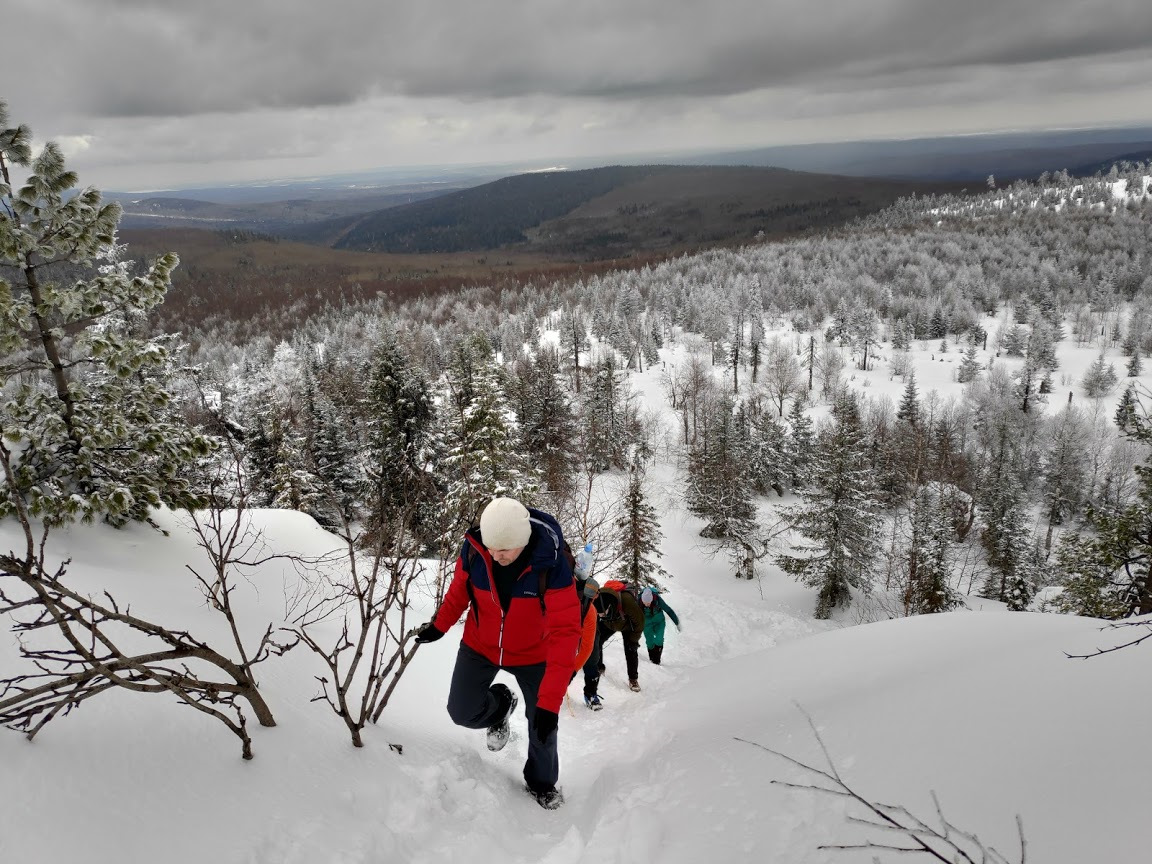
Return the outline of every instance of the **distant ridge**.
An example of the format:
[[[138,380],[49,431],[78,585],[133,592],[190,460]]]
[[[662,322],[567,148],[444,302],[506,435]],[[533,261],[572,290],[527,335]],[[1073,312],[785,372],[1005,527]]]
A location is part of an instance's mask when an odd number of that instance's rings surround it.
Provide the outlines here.
[[[830,142],[767,147],[726,152],[702,152],[681,161],[693,164],[730,165],[767,165],[812,172],[901,179],[970,182],[982,182],[990,173],[1002,179],[1034,179],[1044,172],[1066,170],[1075,176],[1092,176],[1097,165],[1124,158],[1124,154],[1152,150],[1152,126],[1109,129],[1062,130],[950,136],[896,140]]]
[[[289,236],[342,249],[396,253],[450,253],[511,248],[548,255],[595,259],[740,242],[834,226],[882,208],[908,194],[960,190],[957,184],[821,175],[767,167],[643,165],[522,174],[415,203],[353,217],[302,226]]]

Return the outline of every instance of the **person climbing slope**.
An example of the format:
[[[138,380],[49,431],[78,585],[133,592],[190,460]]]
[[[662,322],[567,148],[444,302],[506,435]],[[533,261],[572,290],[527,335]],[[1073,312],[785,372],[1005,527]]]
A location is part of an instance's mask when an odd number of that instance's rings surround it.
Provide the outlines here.
[[[657,665],[661,663],[667,617],[671,618],[678,631],[682,630],[679,618],[676,613],[661,596],[659,590],[653,587],[645,587],[641,592],[639,600],[644,613],[644,638],[651,662]]]
[[[438,640],[467,612],[466,622],[450,685],[447,711],[456,724],[472,729],[487,728],[487,746],[492,751],[503,749],[509,738],[509,722],[519,700],[506,684],[492,682],[500,670],[513,675],[524,698],[528,724],[528,752],[523,774],[527,790],[545,809],[557,809],[564,800],[557,783],[559,772],[557,733],[559,711],[574,667],[580,633],[580,603],[559,524],[552,515],[525,506],[511,498],[494,498],[484,509],[477,527],[467,531],[451,583],[434,618],[417,630],[416,641],[422,644]]]

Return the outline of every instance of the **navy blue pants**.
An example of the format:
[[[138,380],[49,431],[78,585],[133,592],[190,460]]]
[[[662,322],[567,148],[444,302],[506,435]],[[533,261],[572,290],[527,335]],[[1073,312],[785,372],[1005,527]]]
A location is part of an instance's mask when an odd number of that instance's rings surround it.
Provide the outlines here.
[[[458,725],[472,729],[488,728],[499,721],[502,702],[491,690],[492,683],[498,671],[502,669],[515,677],[520,690],[528,725],[528,753],[523,772],[524,779],[529,788],[536,792],[548,791],[555,787],[559,775],[558,734],[554,730],[543,744],[537,740],[534,721],[539,687],[545,671],[545,663],[520,666],[497,666],[475,651],[461,642],[451,681],[447,707],[451,719]]]

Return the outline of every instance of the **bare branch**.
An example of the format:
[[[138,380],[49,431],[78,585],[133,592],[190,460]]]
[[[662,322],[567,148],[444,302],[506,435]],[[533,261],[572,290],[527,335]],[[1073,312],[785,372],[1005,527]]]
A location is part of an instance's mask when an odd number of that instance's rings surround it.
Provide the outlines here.
[[[828,783],[801,783],[773,780],[774,784],[788,788],[812,790],[828,795],[850,799],[864,809],[865,817],[848,816],[849,823],[904,837],[908,846],[867,840],[856,843],[819,845],[819,849],[854,850],[873,850],[918,855],[949,864],[1009,864],[1008,860],[993,848],[985,845],[976,834],[960,830],[945,817],[935,792],[931,794],[936,813],[936,826],[930,825],[902,806],[875,802],[855,790],[842,778],[812,718],[801,708],[823,755],[828,768],[820,768],[758,743],[741,738],[734,739],[763,750]],[[1021,819],[1017,814],[1016,821],[1020,845],[1019,864],[1026,864],[1026,845]]]
[[[1066,657],[1073,659],[1089,659],[1138,645],[1147,640],[1152,638],[1152,621],[1146,620],[1135,621],[1134,620],[1111,622],[1108,626],[1100,629],[1115,629],[1123,627],[1140,627],[1145,628],[1150,632],[1124,643],[1107,648],[1103,648],[1087,654],[1069,654],[1065,651]]]

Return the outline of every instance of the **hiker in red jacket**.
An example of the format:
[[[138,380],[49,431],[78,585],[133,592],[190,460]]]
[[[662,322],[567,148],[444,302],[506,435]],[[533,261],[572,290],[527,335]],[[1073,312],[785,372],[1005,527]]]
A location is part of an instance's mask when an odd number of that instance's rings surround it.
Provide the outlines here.
[[[488,749],[501,750],[508,741],[510,719],[519,700],[509,687],[493,681],[500,670],[513,674],[524,698],[528,727],[528,754],[523,773],[527,789],[545,809],[557,809],[564,800],[556,784],[559,772],[557,733],[559,710],[573,671],[580,634],[580,606],[559,523],[549,514],[529,508],[510,498],[494,498],[484,509],[478,527],[467,532],[451,583],[434,618],[417,631],[416,642],[425,643],[439,639],[467,612],[466,622],[453,673],[447,707],[453,722],[471,729],[487,728]]]

